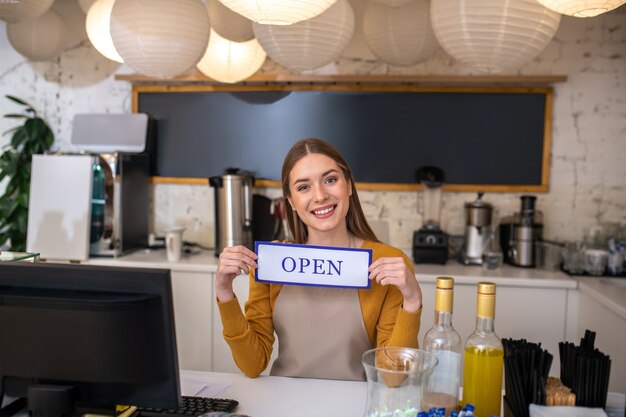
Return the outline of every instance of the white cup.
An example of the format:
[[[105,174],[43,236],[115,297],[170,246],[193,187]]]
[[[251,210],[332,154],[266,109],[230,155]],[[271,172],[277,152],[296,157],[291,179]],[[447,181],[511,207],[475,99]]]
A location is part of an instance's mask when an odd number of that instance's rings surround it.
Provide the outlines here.
[[[175,262],[180,260],[182,256],[182,251],[183,241],[182,236],[185,228],[181,226],[176,226],[166,230],[165,239],[167,259],[170,262]]]
[[[604,250],[596,249],[590,249],[585,251],[585,269],[590,275],[599,276],[603,274],[607,265],[608,251]]]

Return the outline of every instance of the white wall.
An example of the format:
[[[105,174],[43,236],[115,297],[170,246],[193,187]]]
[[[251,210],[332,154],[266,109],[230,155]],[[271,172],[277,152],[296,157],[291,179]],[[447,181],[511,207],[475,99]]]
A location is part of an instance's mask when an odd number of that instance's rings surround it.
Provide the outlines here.
[[[568,82],[555,84],[553,143],[551,157],[550,192],[538,195],[537,207],[544,212],[544,237],[565,240],[581,239],[586,234],[619,229],[623,237],[626,232],[626,6],[608,14],[586,19],[563,17],[557,34],[543,53],[518,71],[519,75],[568,75]],[[46,117],[56,134],[57,148],[68,144],[73,114],[85,112],[130,112],[130,83],[113,80],[113,74],[133,72],[102,57],[86,42],[66,52],[53,62],[39,63],[29,62],[14,51],[6,37],[4,23],[0,22],[0,95],[11,94],[29,101]],[[153,206],[150,213],[154,231],[159,232],[172,223],[186,224],[185,239],[209,246],[213,245],[213,197],[209,186],[173,185],[155,185],[153,189]],[[360,196],[367,216],[389,222],[391,244],[407,250],[411,247],[412,232],[421,226],[421,195],[407,192],[361,192]],[[409,68],[392,67],[375,59],[367,50],[358,32],[341,60],[325,70],[342,74],[394,74],[437,75],[480,74],[455,62],[442,51],[424,63]],[[475,199],[471,193],[446,193],[443,199],[442,227],[450,234],[463,234],[463,203]],[[495,204],[498,216],[508,215],[519,208],[519,194],[488,194],[485,199]],[[17,106],[0,96],[0,114],[15,112]],[[268,59],[261,71],[270,73],[287,72]],[[14,121],[0,118],[0,131],[4,132],[14,125]],[[263,190],[274,197],[278,189]],[[0,143],[9,140],[5,135]]]

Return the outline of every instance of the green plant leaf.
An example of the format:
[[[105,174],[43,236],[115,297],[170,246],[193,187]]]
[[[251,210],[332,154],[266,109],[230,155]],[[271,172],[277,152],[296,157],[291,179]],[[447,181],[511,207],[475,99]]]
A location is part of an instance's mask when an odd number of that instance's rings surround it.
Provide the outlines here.
[[[25,110],[34,114],[36,114],[36,112],[34,108],[28,103],[23,100],[11,95],[6,95],[5,97],[9,98],[8,99],[26,107],[26,109]]]
[[[0,156],[0,181],[4,180],[6,184],[3,193],[0,197],[0,246],[10,241],[12,250],[23,251],[26,247],[26,239],[32,155],[44,153],[51,148],[54,141],[54,134],[46,122],[41,118],[37,116],[35,109],[23,100],[13,96],[6,96],[12,101],[25,107],[25,111],[31,116],[20,115],[13,113],[4,116],[11,118],[18,118],[25,119],[23,124],[15,127],[6,132],[11,134],[10,143],[2,147],[4,151]]]
[[[27,129],[22,128],[17,130],[16,130],[13,135],[11,141],[11,146],[15,149],[19,148],[25,141],[29,138]]]

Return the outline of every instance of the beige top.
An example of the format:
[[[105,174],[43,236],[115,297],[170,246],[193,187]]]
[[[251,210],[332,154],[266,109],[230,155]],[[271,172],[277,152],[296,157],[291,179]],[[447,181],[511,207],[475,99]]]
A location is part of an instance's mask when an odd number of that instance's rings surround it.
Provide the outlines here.
[[[372,347],[363,319],[357,289],[335,288],[285,285],[282,289],[277,299],[273,317],[275,329],[279,342],[279,354],[272,367],[270,375],[364,381],[365,377],[364,369],[361,363],[361,357],[364,352]]]

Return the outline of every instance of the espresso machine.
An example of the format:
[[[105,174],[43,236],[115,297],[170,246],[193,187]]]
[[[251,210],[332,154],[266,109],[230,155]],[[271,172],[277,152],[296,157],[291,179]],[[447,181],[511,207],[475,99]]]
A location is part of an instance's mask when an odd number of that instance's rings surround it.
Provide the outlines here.
[[[535,209],[536,196],[528,195],[523,195],[521,198],[521,209],[512,216],[503,218],[500,227],[500,240],[504,256],[504,261],[512,265],[523,267],[536,267],[535,251],[537,243],[542,239],[543,231],[543,216],[541,212]]]
[[[217,257],[226,246],[243,245],[253,250],[252,219],[253,211],[252,207],[253,201],[253,194],[254,178],[251,173],[237,168],[228,168],[222,175],[209,177],[209,184],[214,188],[215,204],[215,253]]]
[[[484,192],[479,192],[475,201],[465,203],[464,207],[465,213],[465,239],[461,256],[462,262],[466,265],[481,265],[483,261],[482,258],[483,252],[491,236],[492,230],[492,220],[493,206],[482,200]]]
[[[149,202],[150,172],[154,157],[155,121],[146,114],[140,113],[124,114],[96,113],[94,114],[76,114],[73,121],[71,144],[74,150],[83,153],[88,153],[93,156],[92,173],[92,188],[89,256],[116,257],[148,246],[149,224],[148,220]]]
[[[423,184],[424,209],[424,223],[420,230],[414,231],[413,240],[413,259],[415,263],[423,263],[446,264],[448,256],[448,234],[442,231],[440,227],[440,212],[442,187],[444,176],[442,169],[434,167],[422,167],[417,172],[417,181]]]

